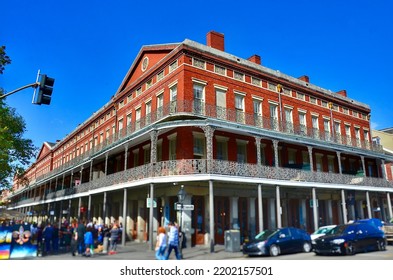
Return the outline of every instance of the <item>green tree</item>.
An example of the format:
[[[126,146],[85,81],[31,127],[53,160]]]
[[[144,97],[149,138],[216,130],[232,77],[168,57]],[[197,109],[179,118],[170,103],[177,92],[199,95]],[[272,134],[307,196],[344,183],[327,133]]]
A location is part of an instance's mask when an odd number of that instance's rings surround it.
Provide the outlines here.
[[[0,190],[3,189],[10,188],[12,183],[13,176],[16,175],[26,184],[26,180],[23,176],[24,172],[24,168],[30,164],[30,160],[36,155],[36,149],[31,140],[23,138],[23,136],[26,130],[26,125],[24,119],[19,115],[17,113],[15,109],[10,107],[5,103],[5,98],[0,99]],[[0,49],[0,74],[3,74],[6,65],[11,63],[10,59],[6,54],[4,45]],[[4,94],[4,90],[0,87],[0,96]]]

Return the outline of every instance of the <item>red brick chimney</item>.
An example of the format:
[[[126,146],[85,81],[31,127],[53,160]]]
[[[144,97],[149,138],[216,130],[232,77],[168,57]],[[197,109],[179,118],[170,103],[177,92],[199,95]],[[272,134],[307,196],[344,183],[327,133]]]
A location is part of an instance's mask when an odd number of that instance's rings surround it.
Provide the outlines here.
[[[261,57],[258,55],[254,54],[254,55],[247,59],[248,60],[255,63],[259,65],[261,65]]]
[[[305,75],[302,76],[298,78],[298,79],[303,81],[307,83],[309,83],[309,77]]]
[[[224,51],[224,34],[213,31],[209,31],[211,32],[208,32],[206,37],[207,45],[208,46],[219,50]]]
[[[346,90],[341,90],[336,93],[345,97],[347,97],[347,93]]]

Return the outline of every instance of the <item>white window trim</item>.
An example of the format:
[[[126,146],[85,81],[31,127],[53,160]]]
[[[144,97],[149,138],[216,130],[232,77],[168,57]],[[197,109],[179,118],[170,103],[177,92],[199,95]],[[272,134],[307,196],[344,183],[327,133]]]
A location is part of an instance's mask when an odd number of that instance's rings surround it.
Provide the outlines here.
[[[192,80],[194,83],[198,83],[203,85],[205,86],[209,83],[206,81],[195,78],[192,78]]]
[[[214,84],[214,88],[220,90],[227,92],[228,91],[228,87],[223,86]]]
[[[178,80],[176,80],[172,82],[168,85],[168,88],[172,88],[174,86],[178,84]]]

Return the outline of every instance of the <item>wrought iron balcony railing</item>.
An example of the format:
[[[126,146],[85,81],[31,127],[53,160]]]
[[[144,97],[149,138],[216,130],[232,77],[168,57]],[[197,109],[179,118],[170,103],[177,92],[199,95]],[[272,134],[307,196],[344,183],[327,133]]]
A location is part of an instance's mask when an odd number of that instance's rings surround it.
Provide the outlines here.
[[[53,199],[89,191],[109,186],[127,183],[154,177],[171,176],[194,175],[198,174],[203,175],[213,174],[227,176],[229,180],[233,177],[255,178],[260,180],[269,179],[283,181],[299,182],[300,186],[304,182],[332,184],[338,185],[364,186],[370,188],[376,187],[393,188],[393,183],[382,178],[362,177],[342,174],[322,172],[315,172],[298,169],[268,166],[219,160],[193,159],[173,160],[147,164],[105,176],[80,185],[50,192],[40,197],[30,198],[12,204],[15,205],[21,205],[42,200]]]
[[[38,177],[36,181],[39,181],[86,161],[94,155],[108,149],[112,146],[119,143],[132,134],[170,115],[176,115],[189,114],[204,117],[222,120],[239,124],[257,127],[286,134],[295,135],[328,142],[380,152],[382,152],[382,146],[370,142],[348,137],[337,133],[335,134],[302,125],[296,125],[291,122],[284,121],[280,124],[278,119],[248,113],[237,110],[207,104],[198,100],[197,102],[186,100],[177,100],[163,106],[152,112],[145,117],[140,118],[135,122],[120,130],[102,142],[94,146],[89,150],[49,172]]]

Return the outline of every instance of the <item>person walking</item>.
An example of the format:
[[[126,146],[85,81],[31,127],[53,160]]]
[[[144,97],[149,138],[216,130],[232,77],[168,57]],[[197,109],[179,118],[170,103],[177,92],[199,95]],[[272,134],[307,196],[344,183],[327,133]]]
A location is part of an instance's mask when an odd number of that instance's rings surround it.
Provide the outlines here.
[[[170,222],[169,224],[170,232],[169,230],[168,248],[167,255],[166,253],[165,259],[168,260],[170,255],[173,249],[175,251],[176,259],[179,260],[181,259],[181,255],[180,257],[178,246],[179,248],[179,233],[178,228],[173,224],[175,223]]]
[[[83,255],[87,257],[90,257],[93,253],[92,249],[93,243],[93,238],[92,227],[88,226],[87,229],[87,230],[84,236],[85,251]]]
[[[159,227],[158,229],[158,233],[156,246],[155,251],[156,249],[156,259],[159,260],[164,260],[165,258],[165,254],[167,246],[167,242],[166,231],[164,227]]]
[[[85,250],[84,238],[85,232],[86,234],[86,229],[85,225],[83,221],[79,221],[79,222],[78,226],[76,230],[77,230],[78,246],[78,254],[81,255],[83,254]]]
[[[115,223],[110,231],[110,248],[109,255],[116,254],[118,238],[119,238],[120,231],[116,223]]]
[[[49,221],[43,231],[43,237],[45,240],[45,246],[46,250],[45,253],[48,254],[52,251],[51,249],[52,244],[53,234],[54,231],[52,226],[50,222]]]

